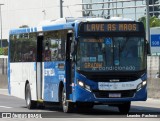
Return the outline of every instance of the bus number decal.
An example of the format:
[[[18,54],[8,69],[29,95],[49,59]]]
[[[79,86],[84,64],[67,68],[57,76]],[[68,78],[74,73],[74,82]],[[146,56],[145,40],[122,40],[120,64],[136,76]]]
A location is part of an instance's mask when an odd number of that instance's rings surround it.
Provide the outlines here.
[[[44,76],[55,76],[55,70],[53,69],[44,69]]]

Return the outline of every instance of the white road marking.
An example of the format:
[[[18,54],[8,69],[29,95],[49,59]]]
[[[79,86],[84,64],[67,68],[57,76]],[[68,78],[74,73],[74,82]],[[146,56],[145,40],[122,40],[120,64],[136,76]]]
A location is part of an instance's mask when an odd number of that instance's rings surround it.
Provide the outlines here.
[[[0,106],[0,108],[7,108],[8,109],[13,107],[4,106]]]

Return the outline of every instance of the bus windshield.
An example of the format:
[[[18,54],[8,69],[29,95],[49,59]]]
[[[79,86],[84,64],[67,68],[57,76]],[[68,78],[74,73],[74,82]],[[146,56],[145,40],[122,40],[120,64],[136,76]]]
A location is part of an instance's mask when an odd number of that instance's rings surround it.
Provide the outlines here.
[[[143,70],[146,68],[145,53],[145,41],[144,37],[130,36],[131,37],[126,36],[128,37],[83,37],[79,38],[79,40],[77,50],[77,70],[84,71],[138,71]]]

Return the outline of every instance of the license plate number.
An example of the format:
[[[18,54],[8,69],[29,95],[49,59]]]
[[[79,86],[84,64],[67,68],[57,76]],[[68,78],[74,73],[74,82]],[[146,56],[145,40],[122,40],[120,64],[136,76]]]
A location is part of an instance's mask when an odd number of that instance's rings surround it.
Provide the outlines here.
[[[120,98],[121,97],[121,93],[109,93],[109,98]]]

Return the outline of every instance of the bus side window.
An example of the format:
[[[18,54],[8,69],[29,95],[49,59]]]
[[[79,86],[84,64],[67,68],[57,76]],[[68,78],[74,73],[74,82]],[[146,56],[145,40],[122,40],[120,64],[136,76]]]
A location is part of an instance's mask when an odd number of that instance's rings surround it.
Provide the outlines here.
[[[56,38],[52,38],[51,41],[51,46],[50,44],[51,48],[50,46],[51,54],[51,59],[52,61],[56,61],[58,58],[58,40]]]
[[[60,61],[65,59],[65,54],[66,48],[65,50],[66,42],[66,31],[50,31],[52,32],[48,32],[44,33],[43,51],[43,60],[46,61]]]
[[[44,60],[47,61],[51,61],[51,53],[49,45],[49,41],[48,40],[45,42],[44,53]]]

